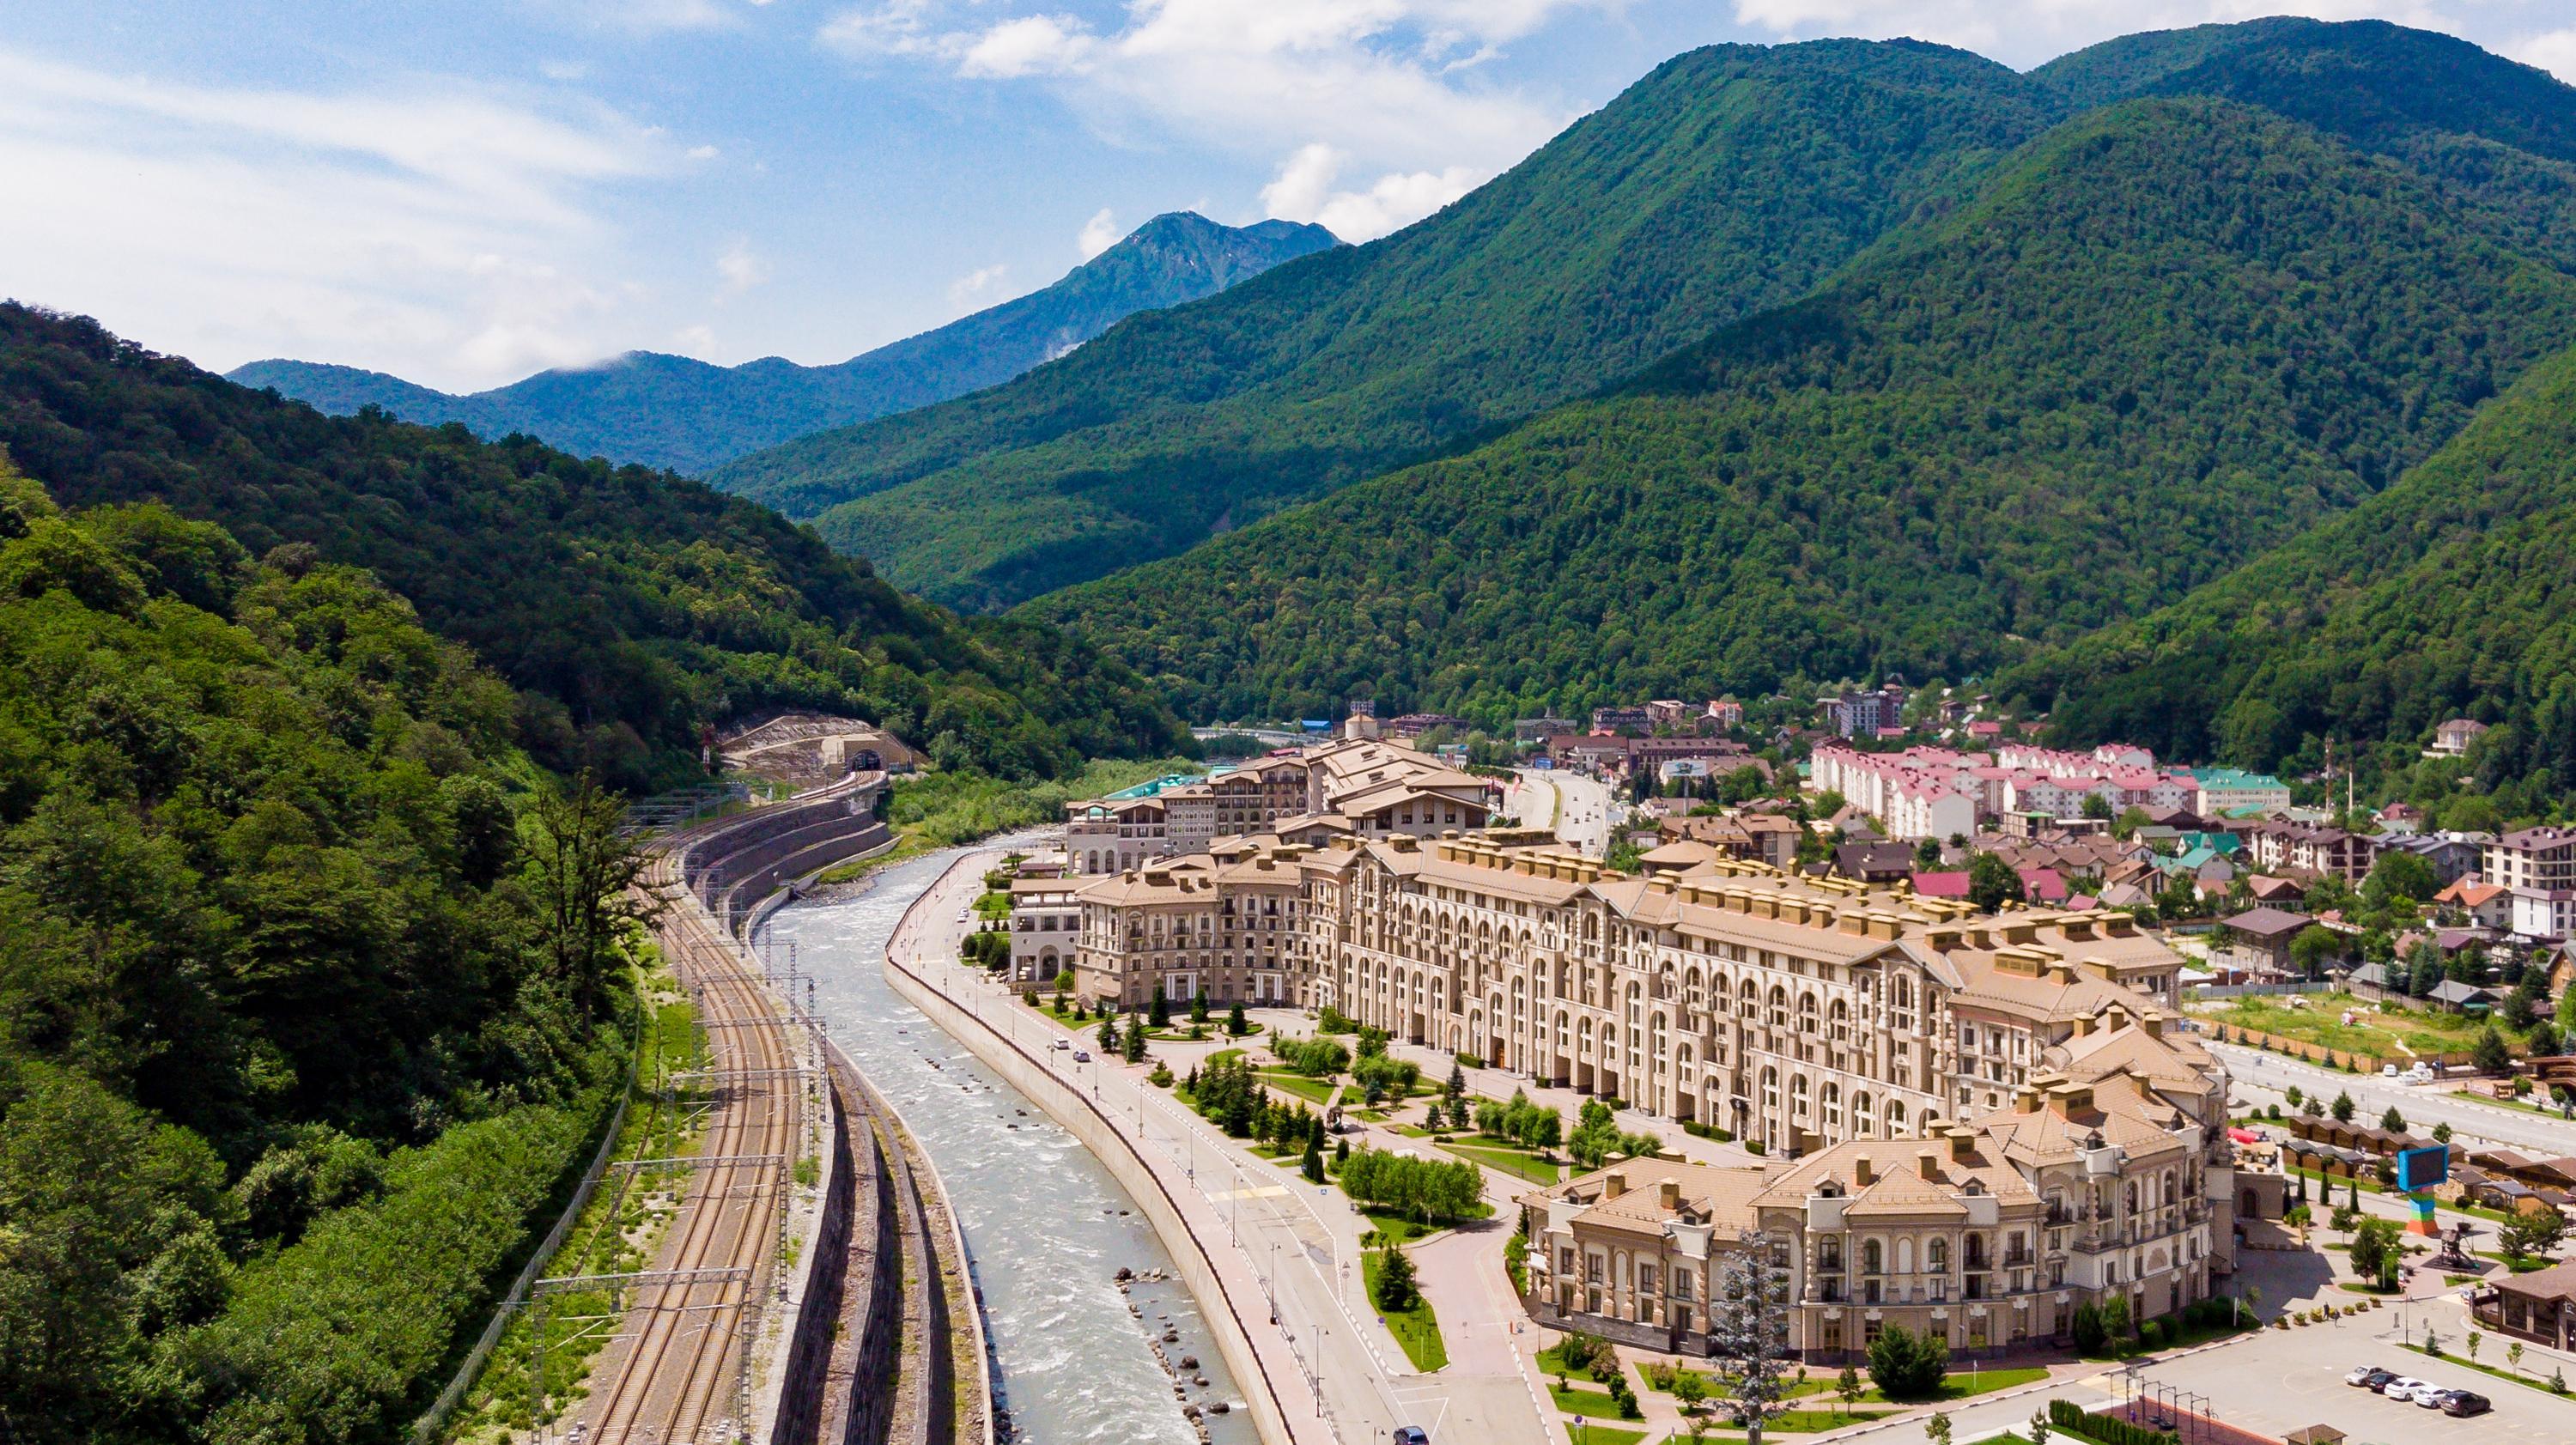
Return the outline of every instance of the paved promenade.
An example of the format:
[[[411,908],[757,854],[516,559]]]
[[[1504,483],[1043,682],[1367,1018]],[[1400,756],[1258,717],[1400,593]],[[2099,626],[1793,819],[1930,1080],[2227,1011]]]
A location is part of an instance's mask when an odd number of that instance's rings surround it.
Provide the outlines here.
[[[1483,1445],[1539,1445],[1551,1439],[1511,1333],[1520,1313],[1501,1277],[1500,1249],[1508,1230],[1508,1192],[1495,1222],[1420,1246],[1424,1288],[1440,1317],[1453,1362],[1437,1375],[1417,1374],[1365,1301],[1359,1267],[1361,1220],[1338,1190],[1306,1184],[1290,1169],[1245,1151],[1143,1078],[1148,1069],[1102,1059],[1076,1064],[1073,1052],[1092,1043],[1031,1010],[981,972],[956,965],[959,918],[999,853],[966,856],[916,907],[892,944],[893,958],[1027,1054],[1043,1060],[1124,1130],[1200,1239],[1209,1241],[1212,1263],[1299,1441],[1383,1442],[1400,1423],[1422,1425],[1438,1439],[1465,1438]],[[1222,1042],[1194,1046],[1157,1043],[1154,1052],[1180,1070]],[[1292,1028],[1297,1016],[1287,1011],[1264,1011]],[[1201,1301],[1213,1313],[1227,1302]],[[1511,1179],[1497,1189],[1527,1187]]]

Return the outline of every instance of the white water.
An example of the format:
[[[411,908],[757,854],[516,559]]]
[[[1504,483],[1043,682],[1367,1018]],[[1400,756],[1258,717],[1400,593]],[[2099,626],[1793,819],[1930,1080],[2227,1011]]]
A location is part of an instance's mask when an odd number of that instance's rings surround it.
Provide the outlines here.
[[[884,948],[903,912],[964,850],[946,850],[879,871],[871,891],[851,901],[790,906],[776,914],[763,932],[763,951],[782,964],[792,942],[799,969],[814,978],[816,1006],[834,1037],[907,1121],[946,1183],[984,1299],[994,1361],[997,1401],[1032,1445],[1195,1445],[1197,1436],[1147,1342],[1169,1324],[1181,1338],[1163,1349],[1174,1363],[1192,1354],[1210,1385],[1187,1390],[1189,1400],[1227,1400],[1236,1410],[1207,1419],[1215,1445],[1253,1445],[1258,1436],[1191,1297],[1177,1281],[1139,1283],[1122,1295],[1112,1278],[1118,1268],[1169,1273],[1170,1258],[1129,1197],[1079,1144],[894,992],[883,977]]]

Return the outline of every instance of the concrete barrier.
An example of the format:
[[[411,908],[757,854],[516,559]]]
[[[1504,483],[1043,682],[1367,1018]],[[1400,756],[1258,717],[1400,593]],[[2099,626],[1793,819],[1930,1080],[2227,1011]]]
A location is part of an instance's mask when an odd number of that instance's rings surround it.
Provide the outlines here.
[[[1129,1136],[1092,1100],[1037,1057],[952,1000],[897,959],[894,950],[914,923],[913,915],[933,893],[927,890],[898,924],[889,942],[885,970],[894,990],[1039,1107],[1083,1144],[1132,1198],[1172,1255],[1179,1277],[1199,1303],[1220,1353],[1245,1391],[1247,1408],[1265,1445],[1297,1445],[1278,1394],[1235,1301],[1226,1290],[1211,1253]],[[975,864],[971,855],[955,866]]]

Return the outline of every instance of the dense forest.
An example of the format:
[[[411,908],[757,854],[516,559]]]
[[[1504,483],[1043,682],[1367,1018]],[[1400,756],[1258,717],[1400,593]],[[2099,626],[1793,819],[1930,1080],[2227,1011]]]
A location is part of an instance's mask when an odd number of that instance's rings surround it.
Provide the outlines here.
[[[2380,746],[2342,754],[2377,774],[2375,782],[2436,809],[2435,822],[2488,827],[2487,818],[2532,815],[2576,791],[2576,352],[2549,360],[2488,406],[2456,440],[2376,498],[2166,609],[2088,637],[1998,679],[1996,686],[2053,707],[2055,727],[2070,740],[2128,737],[2178,756],[2222,756],[2254,766],[2317,765],[2327,738]],[[2464,762],[2426,763],[2417,753],[2439,721],[2463,714],[2495,725]]]
[[[1943,206],[1966,176],[2058,118],[2060,98],[1992,61],[1937,46],[1833,41],[1780,47],[1715,47],[1676,57],[1495,181],[1394,238],[1303,259],[1202,303],[1131,319],[1063,360],[986,393],[753,455],[716,473],[717,484],[817,522],[834,545],[876,558],[898,584],[966,606],[997,606],[1180,549],[1295,500],[1366,476],[1605,383],[1746,314],[1799,297],[1893,225]]]
[[[1022,610],[1078,627],[1155,677],[1200,716],[1306,716],[1341,695],[1366,695],[1490,719],[1550,704],[1772,688],[1791,675],[1970,675],[2163,603],[2364,500],[2449,439],[2492,391],[2576,339],[2576,281],[2516,245],[2529,215],[2493,196],[2459,197],[2399,164],[2267,111],[2208,99],[2149,99],[2101,108],[2058,127],[1989,172],[1979,192],[1937,220],[1892,234],[1811,298],[1735,324],[1606,396],[1557,409],[1474,451],[1376,479],[1167,560],[1041,599]]]
[[[930,404],[1000,383],[1079,346],[1126,316],[1206,297],[1281,263],[1338,244],[1324,228],[1272,220],[1237,229],[1182,211],[1158,217],[1049,286],[836,364],[804,367],[774,356],[727,368],[676,355],[640,351],[597,365],[547,371],[504,387],[457,396],[357,368],[281,360],[253,362],[226,374],[246,386],[277,389],[332,414],[352,414],[372,404],[404,420],[432,424],[459,421],[488,439],[524,432],[568,452],[697,473],[749,452],[806,434]]]
[[[1030,623],[964,622],[904,594],[768,511],[666,473],[576,458],[523,437],[484,443],[460,425],[423,429],[376,413],[333,418],[118,340],[90,321],[0,304],[0,446],[66,506],[152,501],[224,527],[256,555],[296,546],[325,562],[361,567],[416,607],[430,630],[464,644],[517,689],[516,736],[543,765],[567,773],[587,766],[621,787],[638,790],[692,774],[704,731],[729,715],[797,704],[865,716],[926,747],[937,760],[1015,776],[1062,774],[1088,755],[1157,756],[1188,747],[1185,730],[1126,667]]]
[[[620,1062],[612,1024],[628,1007],[612,919],[560,929],[547,902],[581,890],[534,841],[550,829],[602,857],[615,814],[553,803],[513,739],[514,694],[362,573],[286,546],[261,563],[223,530],[152,504],[66,512],[0,459],[0,938],[0,1216],[0,1419],[12,1441],[384,1441],[407,1421],[598,1118]]]

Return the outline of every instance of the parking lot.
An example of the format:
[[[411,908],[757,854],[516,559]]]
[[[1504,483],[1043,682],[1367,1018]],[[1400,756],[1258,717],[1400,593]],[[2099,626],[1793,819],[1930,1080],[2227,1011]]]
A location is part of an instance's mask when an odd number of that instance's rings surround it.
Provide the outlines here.
[[[2525,1445],[2560,1445],[2576,1436],[2576,1397],[2558,1397],[2445,1360],[2432,1359],[2396,1347],[2397,1311],[2383,1309],[2349,1320],[2278,1331],[2140,1370],[2143,1379],[2207,1397],[2217,1419],[2277,1439],[2307,1425],[2326,1424],[2344,1431],[2355,1445],[2394,1445],[2442,1436]],[[2344,1384],[2345,1373],[2365,1363],[2452,1388],[2471,1390],[2492,1400],[2492,1412],[2470,1419],[2459,1419]],[[2446,1311],[2440,1323],[2447,1352],[2461,1348],[2457,1311]],[[2507,1341],[2491,1336],[2481,1346],[2480,1363],[2500,1366]],[[2419,1339],[2425,1312],[2409,1310],[2407,1320]],[[2120,1393],[2107,1375],[2098,1384],[2107,1393]]]

